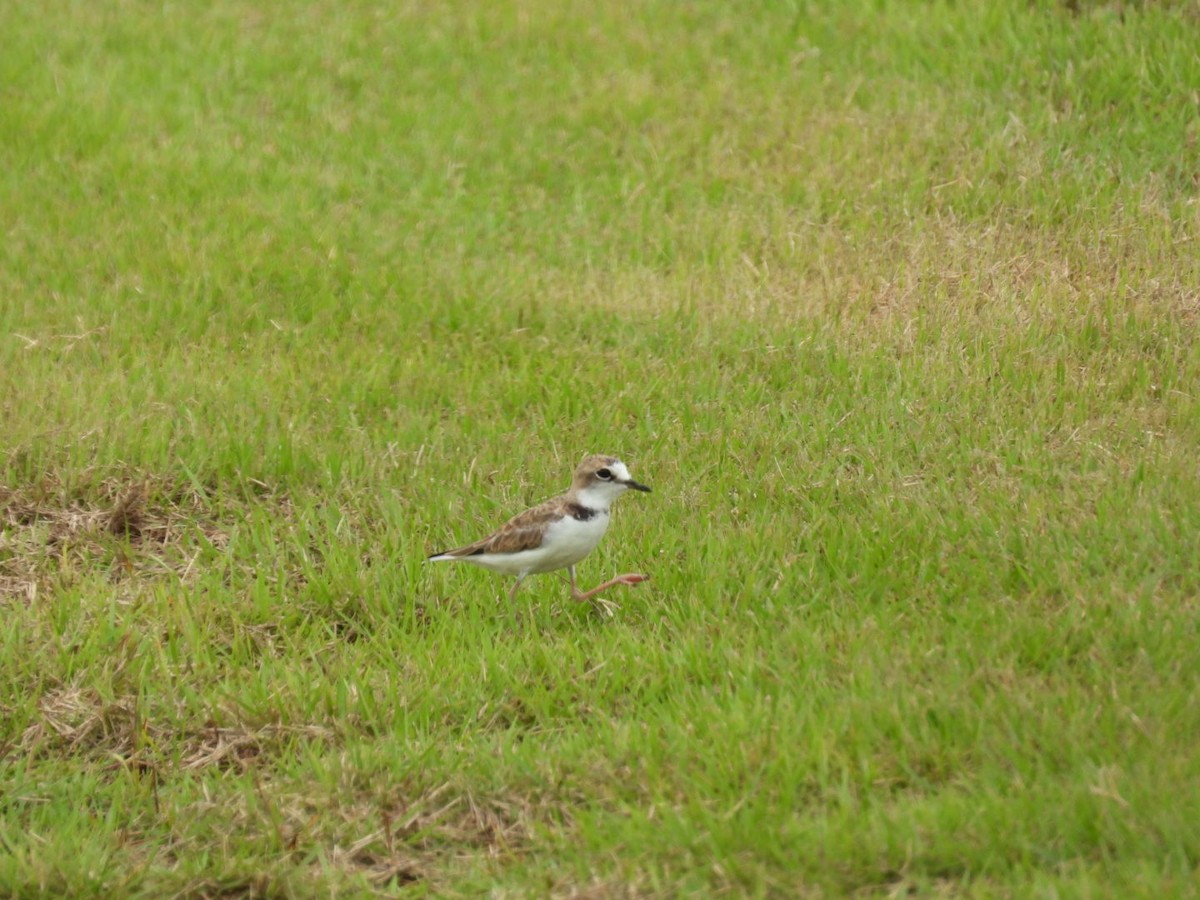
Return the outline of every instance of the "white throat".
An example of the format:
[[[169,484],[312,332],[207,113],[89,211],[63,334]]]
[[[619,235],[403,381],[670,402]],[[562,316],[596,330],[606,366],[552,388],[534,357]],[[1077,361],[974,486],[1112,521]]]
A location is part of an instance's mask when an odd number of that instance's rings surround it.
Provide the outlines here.
[[[581,505],[587,508],[605,512],[609,511],[614,500],[627,489],[623,485],[612,483],[604,483],[590,486],[579,491],[576,495],[576,501]]]

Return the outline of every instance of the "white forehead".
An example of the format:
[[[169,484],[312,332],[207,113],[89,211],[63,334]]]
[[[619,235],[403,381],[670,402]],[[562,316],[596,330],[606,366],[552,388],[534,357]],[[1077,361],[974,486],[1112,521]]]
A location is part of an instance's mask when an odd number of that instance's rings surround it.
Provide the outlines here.
[[[618,481],[624,481],[631,480],[631,475],[627,468],[623,462],[618,461],[608,467]]]

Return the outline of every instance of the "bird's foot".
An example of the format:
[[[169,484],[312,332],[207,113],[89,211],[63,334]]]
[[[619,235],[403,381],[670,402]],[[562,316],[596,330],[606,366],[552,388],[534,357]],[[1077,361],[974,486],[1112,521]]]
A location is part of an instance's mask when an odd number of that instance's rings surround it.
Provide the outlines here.
[[[605,590],[616,585],[633,586],[645,581],[649,580],[649,575],[632,573],[620,575],[584,593],[575,588],[572,591],[572,597],[577,601],[591,600]]]
[[[650,580],[650,576],[645,574],[631,573],[618,576],[612,580],[612,584],[620,584],[628,586],[633,586],[646,581]]]

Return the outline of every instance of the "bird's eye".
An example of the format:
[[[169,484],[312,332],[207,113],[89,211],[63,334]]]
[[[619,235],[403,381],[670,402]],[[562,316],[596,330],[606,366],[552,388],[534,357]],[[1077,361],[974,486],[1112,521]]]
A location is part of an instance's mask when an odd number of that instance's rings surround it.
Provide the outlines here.
[[[607,468],[600,468],[596,473],[596,475],[599,479],[607,481],[612,479],[612,475],[611,471]]]

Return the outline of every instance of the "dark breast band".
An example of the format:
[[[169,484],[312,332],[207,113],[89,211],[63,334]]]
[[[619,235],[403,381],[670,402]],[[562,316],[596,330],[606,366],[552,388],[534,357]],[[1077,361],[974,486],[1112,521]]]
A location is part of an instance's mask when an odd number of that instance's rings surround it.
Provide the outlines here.
[[[594,517],[603,514],[602,510],[595,509],[576,503],[571,503],[566,508],[567,513],[573,518],[579,521],[587,521]]]

